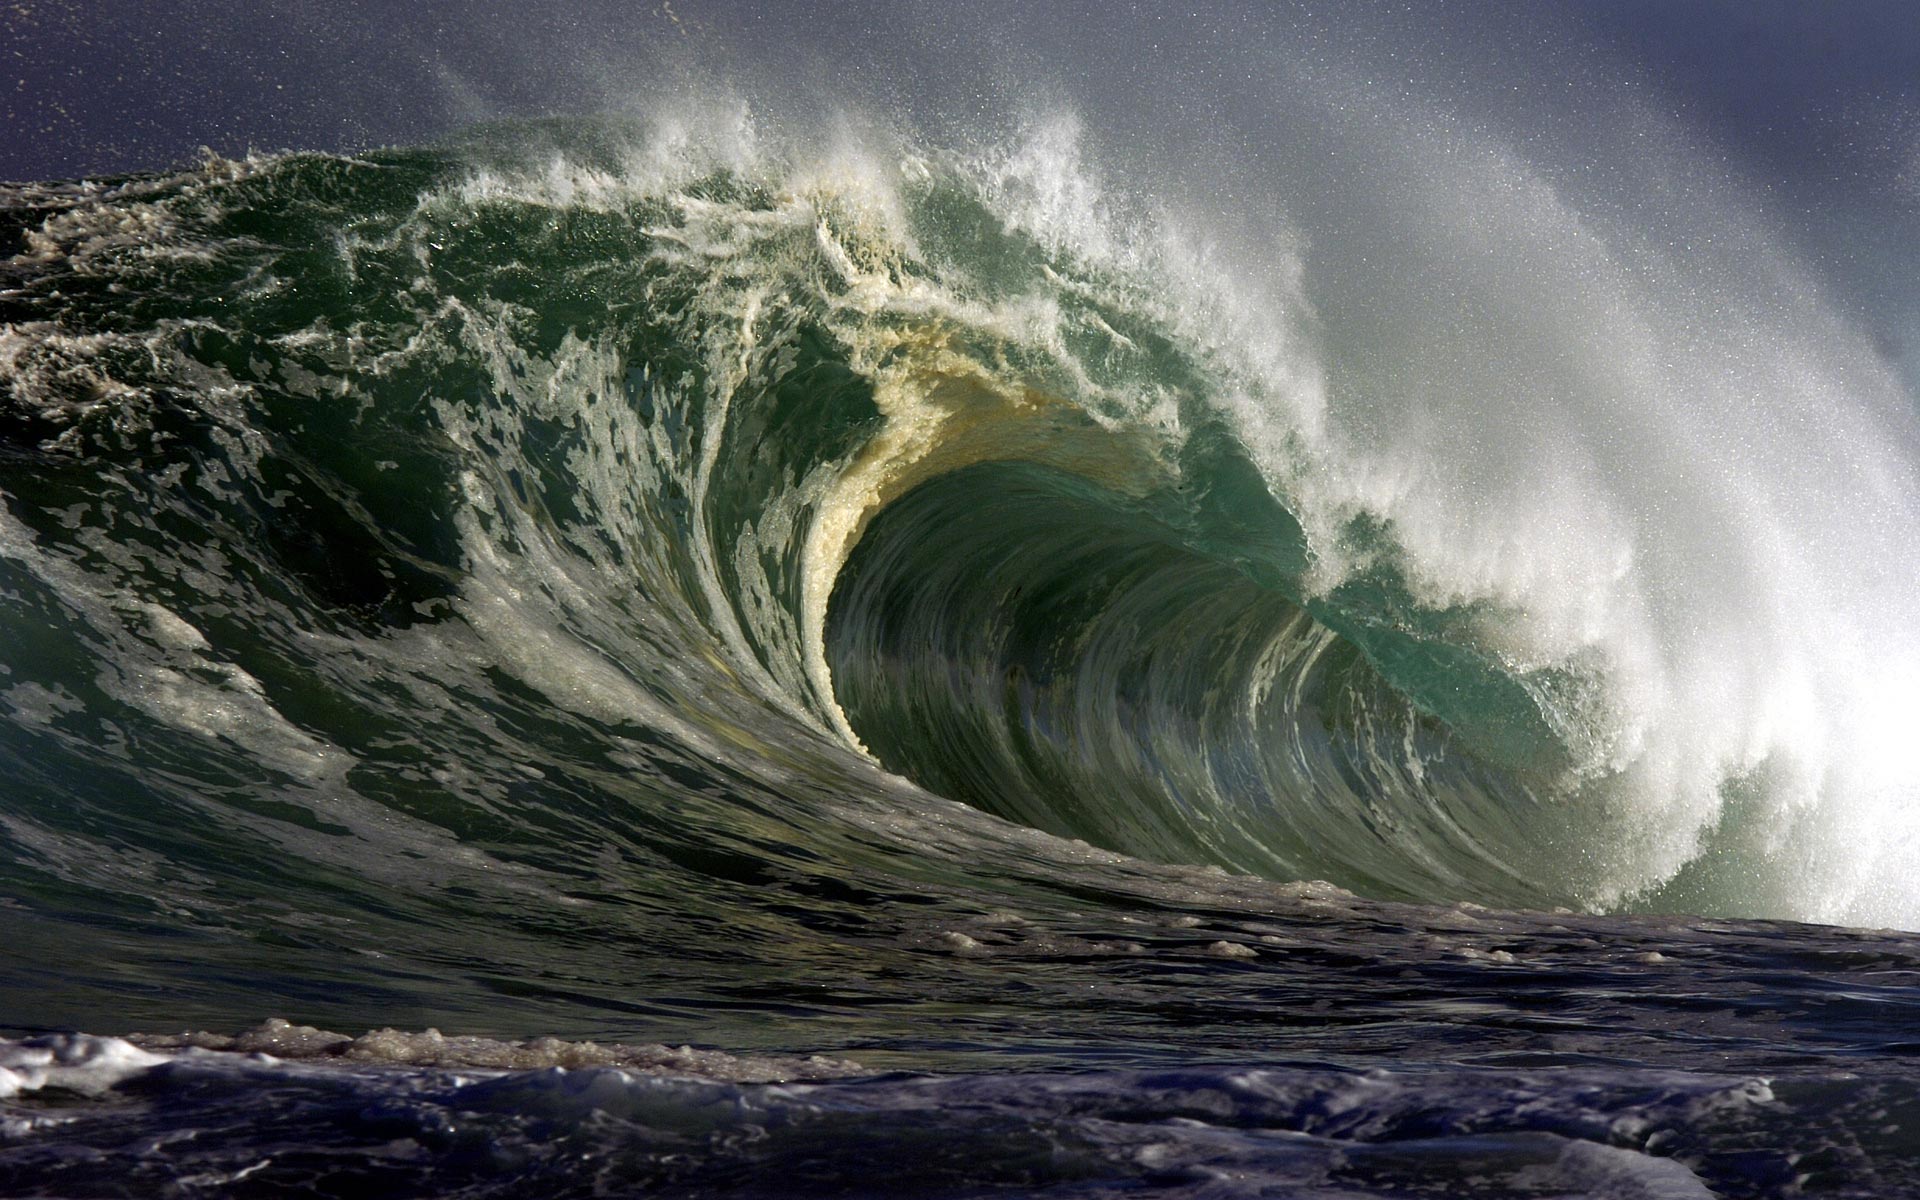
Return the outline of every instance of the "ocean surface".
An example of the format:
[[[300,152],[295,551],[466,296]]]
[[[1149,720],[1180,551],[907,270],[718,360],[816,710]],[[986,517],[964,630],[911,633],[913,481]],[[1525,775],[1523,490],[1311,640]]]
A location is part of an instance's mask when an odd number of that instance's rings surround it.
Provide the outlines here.
[[[408,147],[201,156],[194,164],[0,188],[0,1194],[25,1196],[1868,1197],[1920,1196],[1920,952],[1920,700],[1920,473],[1913,373],[1883,259],[1838,273],[1763,190],[1664,123],[1534,143],[1309,77],[1275,105],[1279,191],[1241,160],[1208,180],[1117,156],[1097,114],[1038,100],[1007,121],[793,120],[720,87],[691,87],[620,114],[489,120]]]

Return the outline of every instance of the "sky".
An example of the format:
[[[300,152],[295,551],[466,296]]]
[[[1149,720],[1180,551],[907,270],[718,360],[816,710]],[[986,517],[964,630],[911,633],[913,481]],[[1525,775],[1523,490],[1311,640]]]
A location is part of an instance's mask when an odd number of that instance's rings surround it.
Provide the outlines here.
[[[1405,41],[1381,62],[1446,45],[1468,61],[1488,65],[1516,49],[1553,45],[1564,60],[1637,79],[1733,151],[1782,174],[1820,167],[1841,178],[1875,156],[1920,154],[1920,5],[1906,0],[1597,0],[1591,3],[1434,3],[1218,4],[750,3],[732,0],[589,0],[533,5],[505,0],[160,0],[7,0],[0,11],[7,74],[0,177],[14,181],[163,167],[191,158],[203,144],[218,150],[349,149],[431,138],[480,118],[620,107],[666,72],[691,62],[710,72],[792,70],[870,79],[888,74],[986,76],[994,64],[1024,56],[1023,71],[1086,83],[1090,75],[1126,77],[1210,48],[1227,68],[1199,86],[1233,90],[1233,53],[1217,54],[1224,41],[1289,43],[1296,54],[1339,54],[1333,44]]]
[[[1212,175],[1222,208],[1312,202],[1310,185],[1289,196],[1289,158],[1325,152],[1288,129],[1278,91],[1322,88],[1333,100],[1471,126],[1566,175],[1588,169],[1581,147],[1594,144],[1593,161],[1622,162],[1622,130],[1652,121],[1682,134],[1692,153],[1762,202],[1785,236],[1867,310],[1892,356],[1911,359],[1920,343],[1920,306],[1908,277],[1920,236],[1920,4],[1910,0],[1418,0],[1215,0],[1211,4],[870,0],[569,0],[541,5],[509,0],[1,0],[0,181],[26,182],[164,169],[194,160],[203,146],[230,156],[285,150],[348,151],[432,140],[479,121],[584,112],[642,112],[660,92],[722,84],[742,91],[763,121],[851,101],[931,129],[988,127],[1030,106],[1064,106],[1082,114],[1096,142],[1161,159],[1158,179]],[[1256,160],[1265,164],[1238,183],[1217,164]]]

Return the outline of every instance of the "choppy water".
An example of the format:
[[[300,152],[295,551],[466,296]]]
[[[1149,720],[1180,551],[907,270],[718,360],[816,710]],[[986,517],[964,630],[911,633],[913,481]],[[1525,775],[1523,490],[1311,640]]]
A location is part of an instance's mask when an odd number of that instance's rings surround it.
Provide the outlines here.
[[[766,134],[750,109],[708,104],[611,119],[496,124],[428,148],[256,156],[104,181],[6,186],[0,293],[0,931],[0,1191],[54,1195],[1124,1194],[1357,1196],[1891,1196],[1916,1193],[1915,938],[1790,921],[1912,926],[1920,916],[1908,719],[1919,649],[1911,392],[1875,340],[1758,235],[1687,254],[1493,147],[1464,143],[1399,193],[1333,174],[1324,208],[1256,255],[1108,183],[1065,114],[964,143],[896,133]]]

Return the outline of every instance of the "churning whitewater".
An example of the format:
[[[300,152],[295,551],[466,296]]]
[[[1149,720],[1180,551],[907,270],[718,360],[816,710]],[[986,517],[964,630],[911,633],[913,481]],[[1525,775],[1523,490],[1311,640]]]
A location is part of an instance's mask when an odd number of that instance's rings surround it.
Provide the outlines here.
[[[11,254],[0,268],[1,917],[17,967],[0,984],[15,1040],[0,1048],[0,1189],[323,1195],[889,1190],[922,1195],[1157,1186],[1197,1195],[1749,1196],[1910,1188],[1917,1083],[1884,1049],[1913,1023],[1911,938],[1740,921],[1742,917],[1920,925],[1911,681],[1920,677],[1919,508],[1910,386],[1838,302],[1713,186],[1676,182],[1657,235],[1488,138],[1368,129],[1407,171],[1350,167],[1322,208],[1251,240],[1185,202],[1116,181],[1070,111],[1037,114],[1004,137],[942,142],[848,119],[825,133],[770,132],[749,105],[717,99],[627,119],[498,123],[424,149],[215,157],[182,171],[0,190]]]

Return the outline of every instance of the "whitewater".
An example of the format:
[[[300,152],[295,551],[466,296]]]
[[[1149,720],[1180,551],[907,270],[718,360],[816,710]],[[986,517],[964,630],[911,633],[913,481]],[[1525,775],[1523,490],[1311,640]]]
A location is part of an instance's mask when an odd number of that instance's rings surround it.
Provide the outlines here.
[[[814,107],[709,72],[609,113],[489,120],[410,145],[220,155],[151,170],[0,186],[0,1101],[0,1191],[26,1195],[1166,1195],[1659,1197],[1918,1194],[1920,809],[1908,731],[1920,715],[1920,427],[1897,314],[1681,123],[1595,83],[1564,104],[1608,103],[1576,139],[1473,113],[1490,90],[1392,90],[1322,62],[1263,77],[1261,149],[1182,109],[1151,139],[1085,98],[1041,92],[986,120],[841,90]]]

